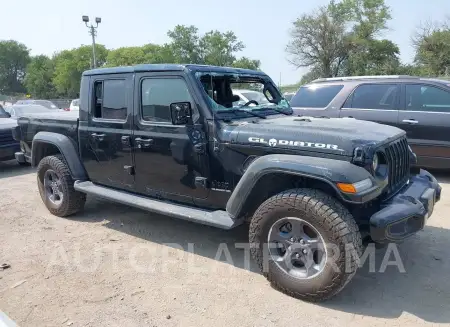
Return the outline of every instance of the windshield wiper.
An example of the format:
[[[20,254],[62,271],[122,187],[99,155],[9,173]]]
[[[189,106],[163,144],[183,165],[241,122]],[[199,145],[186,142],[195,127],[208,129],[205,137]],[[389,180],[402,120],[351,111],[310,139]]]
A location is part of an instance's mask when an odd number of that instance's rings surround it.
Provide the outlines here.
[[[291,115],[291,113],[286,112],[277,108],[271,107],[264,107],[262,108],[254,109],[254,111],[271,110],[273,110],[277,112],[281,113],[285,115]]]
[[[250,114],[250,115],[264,119],[268,118],[267,117],[261,114],[256,113],[250,110],[240,109],[236,109],[237,108],[233,109],[229,109],[217,110],[216,113],[231,113],[242,112]]]

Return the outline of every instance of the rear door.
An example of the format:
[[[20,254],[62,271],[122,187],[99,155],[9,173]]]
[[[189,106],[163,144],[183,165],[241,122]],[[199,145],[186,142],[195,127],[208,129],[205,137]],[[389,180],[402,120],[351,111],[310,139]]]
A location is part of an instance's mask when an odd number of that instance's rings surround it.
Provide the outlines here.
[[[435,164],[427,162],[432,158],[443,159],[450,159],[450,90],[444,86],[440,86],[422,83],[409,83],[404,85],[403,89],[404,99],[404,110],[400,111],[399,118],[401,128],[405,130],[411,146],[419,158],[419,164],[423,164],[427,166],[436,166]],[[447,166],[442,168],[449,168],[447,161]]]
[[[340,111],[340,117],[349,117],[357,119],[371,121],[396,126],[398,126],[398,117],[400,105],[400,85],[396,83],[378,83],[376,84],[366,83],[358,85],[345,102]]]
[[[133,105],[133,74],[116,74],[114,75],[95,75],[91,77],[90,83],[82,85],[82,91],[90,94],[88,114],[80,115],[79,131],[81,152],[83,162],[90,179],[95,183],[119,188],[132,190],[134,186],[132,155],[130,143],[133,117],[132,109]],[[83,90],[84,85],[89,85],[89,89]]]

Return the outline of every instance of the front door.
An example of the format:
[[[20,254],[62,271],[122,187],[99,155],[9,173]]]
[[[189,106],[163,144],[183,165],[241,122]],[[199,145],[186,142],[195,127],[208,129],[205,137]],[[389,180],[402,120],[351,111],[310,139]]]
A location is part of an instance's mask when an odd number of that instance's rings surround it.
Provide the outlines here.
[[[79,126],[80,134],[81,154],[83,162],[90,179],[95,183],[123,189],[133,190],[134,184],[131,141],[133,116],[132,112],[133,104],[133,79],[131,74],[123,75],[92,76],[89,84],[90,90],[85,90],[90,93],[89,113],[86,120],[81,119]]]
[[[371,121],[394,126],[398,126],[398,111],[400,104],[400,86],[394,83],[384,84],[362,84],[357,87],[344,104],[340,112],[340,117],[351,117],[357,119]]]
[[[438,168],[449,168],[450,150],[450,90],[433,85],[421,84],[406,84],[404,87],[404,109],[399,112],[399,119],[401,126],[407,133],[408,140],[413,150],[417,154],[419,161],[419,165],[431,166]],[[443,163],[442,167],[439,163],[439,161]]]
[[[208,189],[200,184],[207,170],[207,150],[201,146],[194,147],[193,139],[204,138],[203,126],[197,122],[199,117],[195,99],[183,75],[167,73],[143,73],[135,77],[135,113],[133,143],[136,169],[136,190],[141,193],[155,197],[160,197],[183,202],[192,203],[194,198],[206,198],[208,194]],[[194,126],[181,126],[172,124],[170,110],[170,104],[176,102],[190,102],[194,113],[193,118]]]

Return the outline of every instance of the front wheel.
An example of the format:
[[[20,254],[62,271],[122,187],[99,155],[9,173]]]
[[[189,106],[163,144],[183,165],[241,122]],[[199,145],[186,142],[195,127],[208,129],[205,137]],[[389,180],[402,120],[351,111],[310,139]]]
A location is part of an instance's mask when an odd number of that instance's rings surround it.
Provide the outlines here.
[[[252,246],[251,252],[263,273],[273,286],[291,296],[309,301],[319,301],[327,299],[337,294],[350,280],[356,272],[362,249],[361,235],[354,219],[345,207],[333,197],[320,191],[311,189],[293,189],[278,194],[268,199],[257,209],[250,223],[249,238]]]
[[[39,191],[42,199],[48,210],[53,214],[57,216],[64,217],[75,213],[81,210],[84,206],[86,199],[86,194],[74,190],[74,182],[70,174],[70,172],[62,156],[58,155],[45,157],[41,160],[37,169],[37,179]]]

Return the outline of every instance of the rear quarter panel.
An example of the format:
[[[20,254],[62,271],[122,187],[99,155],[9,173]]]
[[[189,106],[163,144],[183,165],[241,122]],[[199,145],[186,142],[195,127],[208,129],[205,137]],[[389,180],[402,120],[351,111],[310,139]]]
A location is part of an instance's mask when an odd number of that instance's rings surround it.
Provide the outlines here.
[[[68,136],[75,144],[78,140],[78,135],[77,131],[78,125],[78,118],[74,113],[67,112],[55,114],[38,115],[27,117],[18,118],[18,123],[21,135],[20,140],[26,142],[30,148],[34,137],[37,133],[42,131],[58,133]]]

